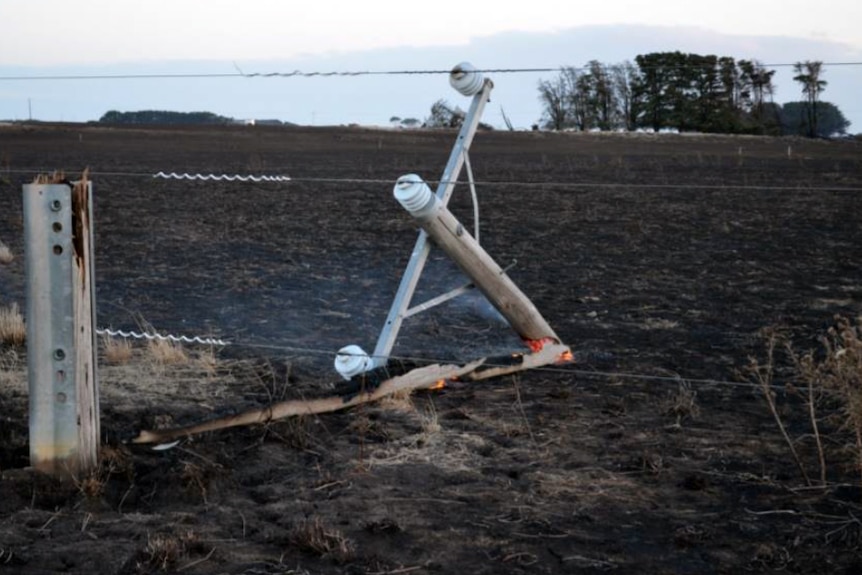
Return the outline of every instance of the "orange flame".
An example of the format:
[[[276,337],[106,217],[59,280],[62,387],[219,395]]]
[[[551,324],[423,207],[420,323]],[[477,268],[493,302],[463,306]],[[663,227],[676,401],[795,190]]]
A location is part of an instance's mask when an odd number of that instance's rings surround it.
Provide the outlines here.
[[[557,360],[554,362],[558,364],[574,362],[574,355],[570,350],[566,350],[566,351],[558,355]]]
[[[543,349],[546,344],[553,343],[557,343],[555,339],[550,337],[546,337],[538,340],[524,340],[524,343],[528,346],[532,353],[538,353]]]
[[[427,389],[432,390],[439,390],[445,388],[446,384],[446,380],[439,380]]]

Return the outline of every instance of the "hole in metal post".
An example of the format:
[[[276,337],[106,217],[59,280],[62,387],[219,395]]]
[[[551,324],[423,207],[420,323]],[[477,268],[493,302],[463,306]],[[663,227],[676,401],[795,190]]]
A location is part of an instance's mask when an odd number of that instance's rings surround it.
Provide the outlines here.
[[[62,202],[59,200],[54,199],[51,203],[51,209],[54,211],[60,211],[62,208]]]
[[[64,383],[66,380],[66,375],[64,370],[58,370],[56,373],[56,379],[57,383]]]
[[[63,252],[63,247],[59,245],[55,245],[53,248],[53,253],[56,255],[61,255]]]
[[[54,222],[52,226],[53,231],[58,233],[62,231],[63,227],[61,223],[57,222]]]
[[[59,348],[54,351],[53,355],[54,359],[59,361],[65,359],[66,355],[64,350],[60,348]]]
[[[67,395],[65,393],[59,392],[61,393],[57,393],[56,398],[57,402],[63,404],[61,403],[66,403],[67,399]]]

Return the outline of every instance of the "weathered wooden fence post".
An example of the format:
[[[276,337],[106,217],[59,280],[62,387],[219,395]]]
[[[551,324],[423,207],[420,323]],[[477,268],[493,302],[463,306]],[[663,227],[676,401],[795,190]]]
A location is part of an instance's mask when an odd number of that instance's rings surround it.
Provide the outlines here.
[[[23,203],[27,282],[27,303],[26,310],[28,351],[30,460],[33,467],[54,475],[83,475],[97,465],[100,433],[99,396],[96,368],[95,313],[92,212],[92,189],[86,174],[75,184],[62,183],[63,177],[40,177],[35,184],[23,185]]]

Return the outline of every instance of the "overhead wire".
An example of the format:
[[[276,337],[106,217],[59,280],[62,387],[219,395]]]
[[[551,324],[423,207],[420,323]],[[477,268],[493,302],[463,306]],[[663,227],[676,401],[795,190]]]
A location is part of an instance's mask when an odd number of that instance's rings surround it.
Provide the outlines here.
[[[0,81],[81,81],[104,80],[138,80],[209,79],[232,78],[239,79],[262,78],[322,78],[376,76],[409,76],[450,74],[452,69],[417,69],[330,71],[307,71],[295,70],[287,72],[244,72],[238,69],[233,72],[169,73],[111,74],[65,74],[43,75],[12,75],[0,76]],[[476,70],[484,74],[509,74],[558,72],[564,69],[589,70],[589,66],[542,66],[540,67],[484,68]],[[821,66],[862,66],[862,62],[850,61],[824,62]],[[797,63],[769,63],[760,65],[766,68],[796,67]],[[664,69],[699,69],[703,66],[691,65],[679,65],[675,66],[660,66]],[[639,66],[638,69],[651,69],[659,66]]]

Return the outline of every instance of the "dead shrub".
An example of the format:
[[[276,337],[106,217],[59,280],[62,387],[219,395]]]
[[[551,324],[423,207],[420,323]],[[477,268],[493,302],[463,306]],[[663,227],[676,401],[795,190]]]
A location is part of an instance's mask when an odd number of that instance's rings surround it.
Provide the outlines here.
[[[292,529],[289,536],[290,543],[303,552],[332,559],[339,563],[344,563],[350,560],[354,555],[353,544],[338,530],[325,526],[318,516],[299,524]]]
[[[763,363],[752,357],[742,373],[744,378],[759,385],[769,408],[798,468],[806,483],[811,484],[802,452],[796,448],[808,439],[816,453],[820,482],[825,485],[829,462],[853,461],[848,469],[855,469],[862,484],[862,330],[858,319],[854,322],[846,318],[836,316],[834,325],[820,339],[822,349],[797,352],[785,337],[774,329],[763,330],[766,341],[766,358]],[[801,401],[804,408],[801,415],[807,422],[810,432],[796,438],[790,436],[790,428],[784,421],[799,414],[800,409],[794,409],[791,401],[780,408],[777,399],[780,388],[773,382],[781,359],[787,364],[787,383],[784,388],[786,398]]]
[[[809,386],[809,391],[818,390],[832,400],[837,402],[838,430],[850,436],[841,442],[846,450],[854,453],[855,465],[862,481],[862,328],[844,317],[837,317],[835,325],[820,339],[823,349],[822,356],[818,359],[813,352],[793,356],[796,367],[802,380]],[[812,415],[815,408],[813,392],[810,404]],[[816,418],[811,420],[816,424]]]
[[[13,346],[22,346],[26,339],[26,328],[24,320],[17,304],[14,303],[9,306],[0,308],[0,343],[7,344]]]

